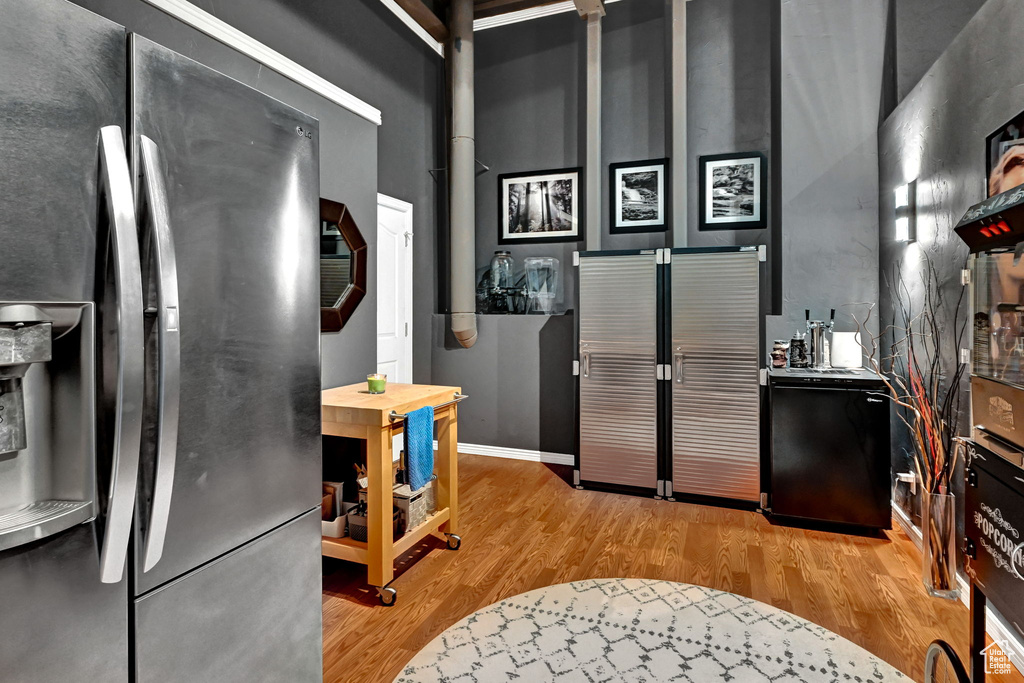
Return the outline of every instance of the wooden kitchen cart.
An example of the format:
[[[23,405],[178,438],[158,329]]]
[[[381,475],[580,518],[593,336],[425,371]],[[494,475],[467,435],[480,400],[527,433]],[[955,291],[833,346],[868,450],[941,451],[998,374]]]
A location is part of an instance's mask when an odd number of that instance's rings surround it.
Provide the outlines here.
[[[395,604],[396,590],[388,585],[394,578],[393,561],[428,535],[433,535],[447,542],[449,548],[457,549],[461,541],[458,536],[457,431],[457,403],[464,399],[460,387],[387,383],[386,393],[373,395],[368,393],[366,382],[322,391],[322,434],[359,439],[366,442],[367,490],[367,543],[348,538],[322,537],[322,555],[367,565],[368,584],[376,586],[381,602],[386,605]],[[437,511],[425,521],[395,540],[392,525],[393,497],[393,436],[403,431],[405,414],[425,406],[434,406],[438,446],[435,461]]]

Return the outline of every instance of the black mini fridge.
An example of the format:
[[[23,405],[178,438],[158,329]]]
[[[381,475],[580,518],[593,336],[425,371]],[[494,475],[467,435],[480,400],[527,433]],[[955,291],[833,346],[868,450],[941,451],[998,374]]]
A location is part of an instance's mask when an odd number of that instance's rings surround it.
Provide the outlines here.
[[[881,378],[868,370],[845,370],[773,369],[769,374],[771,472],[770,512],[773,517],[875,529],[891,529],[891,467],[889,430],[890,406]]]

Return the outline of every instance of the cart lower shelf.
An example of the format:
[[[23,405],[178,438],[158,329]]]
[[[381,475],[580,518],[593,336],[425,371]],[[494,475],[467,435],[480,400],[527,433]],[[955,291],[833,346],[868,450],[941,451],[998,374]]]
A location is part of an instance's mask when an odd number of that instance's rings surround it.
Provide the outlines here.
[[[396,557],[404,553],[426,536],[434,534],[440,535],[439,528],[450,520],[450,510],[446,507],[429,516],[425,521],[416,527],[407,531],[404,535],[396,539],[392,544],[393,552],[392,556]],[[368,544],[348,537],[336,538],[324,536],[322,540],[322,555],[338,559],[364,564],[368,564]]]

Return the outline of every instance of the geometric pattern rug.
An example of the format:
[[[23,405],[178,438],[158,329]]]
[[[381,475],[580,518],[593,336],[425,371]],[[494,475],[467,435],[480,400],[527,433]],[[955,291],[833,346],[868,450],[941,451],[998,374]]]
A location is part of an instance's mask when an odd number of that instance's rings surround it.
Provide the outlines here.
[[[830,631],[775,607],[742,596],[693,585],[642,579],[609,579],[581,581],[538,589],[505,600],[469,615],[431,641],[395,679],[396,683],[494,683],[498,681],[580,683],[627,682],[631,683],[731,681],[735,683],[773,682],[842,683],[909,681],[903,674],[855,644]]]

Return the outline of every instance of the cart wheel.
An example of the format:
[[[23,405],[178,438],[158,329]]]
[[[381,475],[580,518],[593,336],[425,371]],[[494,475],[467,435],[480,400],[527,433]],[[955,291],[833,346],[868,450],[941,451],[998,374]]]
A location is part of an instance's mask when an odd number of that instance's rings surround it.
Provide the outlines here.
[[[447,540],[448,549],[457,550],[461,547],[461,539],[458,535],[454,534],[449,534]]]
[[[382,605],[387,606],[393,606],[397,599],[397,592],[395,588],[389,587],[385,587],[381,588],[378,588],[378,596]]]
[[[926,654],[924,683],[972,683],[963,664],[950,645],[942,640],[936,640],[930,644]]]

